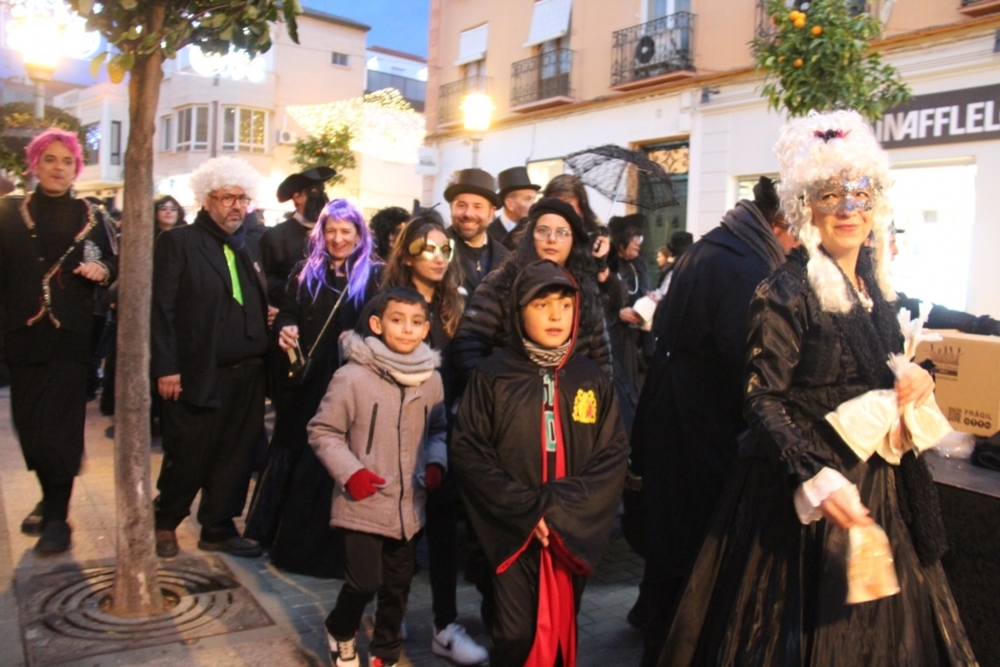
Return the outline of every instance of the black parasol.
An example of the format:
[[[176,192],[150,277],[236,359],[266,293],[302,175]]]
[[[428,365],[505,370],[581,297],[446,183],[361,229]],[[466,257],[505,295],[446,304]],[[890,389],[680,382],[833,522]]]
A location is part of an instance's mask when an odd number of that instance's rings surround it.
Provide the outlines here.
[[[669,175],[661,165],[650,159],[645,153],[626,149],[616,145],[605,145],[576,152],[566,156],[564,161],[582,182],[611,200],[613,204],[618,201],[652,210],[672,206],[678,203],[673,191]]]

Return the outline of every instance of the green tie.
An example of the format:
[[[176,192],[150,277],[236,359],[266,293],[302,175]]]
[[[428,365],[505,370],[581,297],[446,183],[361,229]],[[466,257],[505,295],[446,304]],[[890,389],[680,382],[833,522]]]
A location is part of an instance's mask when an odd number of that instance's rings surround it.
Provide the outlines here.
[[[237,270],[236,259],[235,254],[229,245],[224,245],[224,252],[229,270],[233,287],[233,298],[241,305],[243,305],[243,299],[241,286]]]

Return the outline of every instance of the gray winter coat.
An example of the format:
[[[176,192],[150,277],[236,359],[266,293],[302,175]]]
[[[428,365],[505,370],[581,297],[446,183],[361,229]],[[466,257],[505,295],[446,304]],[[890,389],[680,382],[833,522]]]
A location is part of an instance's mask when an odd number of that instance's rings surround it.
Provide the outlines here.
[[[331,515],[332,526],[400,539],[411,539],[423,527],[426,494],[424,478],[426,464],[436,463],[447,469],[446,431],[447,427],[442,381],[437,370],[419,386],[405,386],[397,382],[377,360],[359,335],[350,332],[340,339],[348,362],[334,374],[317,413],[308,426],[309,443],[336,482]],[[364,467],[387,481],[377,493],[360,501],[354,500],[344,486],[352,475]]]

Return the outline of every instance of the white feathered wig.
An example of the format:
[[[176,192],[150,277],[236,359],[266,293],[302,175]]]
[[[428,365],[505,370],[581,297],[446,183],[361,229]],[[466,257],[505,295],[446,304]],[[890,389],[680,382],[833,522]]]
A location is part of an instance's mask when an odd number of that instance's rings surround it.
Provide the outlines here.
[[[847,313],[852,306],[847,284],[841,271],[833,259],[820,250],[821,239],[818,228],[812,224],[812,214],[807,193],[811,186],[834,180],[841,181],[868,177],[873,183],[873,218],[875,274],[882,294],[889,302],[897,299],[891,282],[889,244],[892,213],[886,194],[891,184],[888,157],[877,141],[869,124],[855,111],[840,110],[826,113],[811,112],[808,116],[791,120],[781,129],[774,149],[780,165],[778,191],[785,216],[809,254],[807,269],[809,281],[825,311]]]
[[[256,199],[258,185],[261,175],[245,160],[238,158],[224,156],[210,159],[205,162],[194,171],[190,178],[190,186],[197,202],[202,205],[206,204],[209,193],[222,189],[237,187],[242,188],[251,199]]]

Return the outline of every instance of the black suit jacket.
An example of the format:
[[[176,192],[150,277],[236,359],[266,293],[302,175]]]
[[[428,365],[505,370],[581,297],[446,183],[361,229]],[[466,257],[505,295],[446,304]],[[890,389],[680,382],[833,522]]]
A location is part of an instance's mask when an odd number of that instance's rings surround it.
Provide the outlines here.
[[[181,374],[182,399],[189,404],[206,407],[218,407],[216,348],[222,308],[233,295],[230,274],[219,240],[196,223],[166,231],[157,238],[154,251],[151,346],[151,375],[153,379],[176,374]],[[266,286],[258,264],[248,257],[240,258],[253,266],[254,286],[260,290],[262,309],[259,315],[266,320]]]

